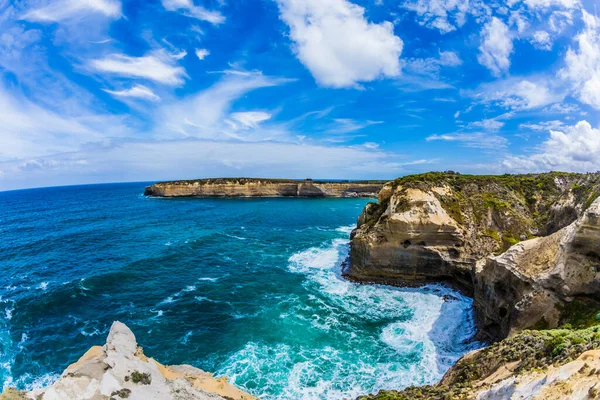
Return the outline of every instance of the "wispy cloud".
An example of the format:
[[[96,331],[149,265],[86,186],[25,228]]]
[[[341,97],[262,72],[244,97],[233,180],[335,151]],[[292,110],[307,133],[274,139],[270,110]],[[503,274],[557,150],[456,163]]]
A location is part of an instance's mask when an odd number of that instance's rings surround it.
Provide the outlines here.
[[[330,126],[327,130],[328,133],[339,134],[349,133],[358,131],[363,129],[369,126],[381,124],[384,122],[382,121],[373,121],[369,120],[361,121],[353,119],[347,118],[335,118]]]
[[[267,112],[261,111],[251,111],[247,112],[235,112],[230,114],[230,120],[227,120],[228,122],[235,121],[230,124],[236,129],[240,126],[243,128],[258,128],[260,123],[268,120],[271,118],[271,114]]]
[[[106,92],[118,97],[133,98],[138,98],[151,100],[156,101],[160,100],[160,97],[147,87],[142,85],[136,85],[128,89],[118,90],[112,90],[104,89]]]
[[[216,24],[220,24],[225,21],[225,17],[220,12],[208,10],[201,6],[195,5],[192,0],[162,0],[163,7],[169,11],[177,11],[188,17],[194,18]]]
[[[94,13],[106,16],[112,18],[119,18],[122,14],[120,0],[52,0],[47,3],[47,5],[31,10],[24,14],[22,18],[30,21],[45,22],[57,22],[70,19],[82,18],[87,14]]]
[[[263,176],[293,178],[322,177],[345,179],[352,178],[391,178],[402,173],[412,161],[398,162],[399,156],[377,150],[353,147],[267,142],[252,143],[235,141],[213,141],[190,139],[170,141],[116,141],[108,145],[90,146],[78,152],[0,163],[0,191],[28,186],[44,186],[51,182],[55,184],[71,184],[95,182],[101,177],[102,181],[141,181],[223,176]]]
[[[464,95],[470,96],[482,103],[494,105],[513,110],[527,110],[545,106],[562,101],[566,94],[559,88],[555,88],[555,83],[552,83],[548,77],[539,76],[541,77],[515,77],[499,80],[493,82],[480,85],[478,89],[463,91]]]
[[[173,138],[190,137],[215,139],[222,138],[232,138],[250,140],[258,139],[265,140],[277,136],[282,132],[263,129],[259,132],[246,131],[241,138],[230,122],[235,121],[235,128],[243,127],[247,128],[266,120],[266,113],[258,112],[241,112],[233,115],[231,108],[234,101],[247,93],[257,89],[277,86],[289,83],[290,79],[266,76],[259,72],[255,72],[236,70],[227,70],[219,81],[206,90],[173,102],[158,110],[155,117],[157,134],[162,138]]]
[[[112,74],[120,76],[147,79],[164,84],[177,86],[183,84],[186,73],[183,67],[175,65],[174,59],[162,51],[155,51],[145,56],[139,57],[133,57],[123,54],[112,54],[100,59],[94,59],[89,64],[92,69],[100,72]]]
[[[477,132],[475,133],[457,133],[436,135],[432,135],[426,138],[426,141],[438,141],[455,142],[465,147],[469,148],[484,149],[489,150],[506,148],[508,144],[508,140],[504,137],[496,134],[490,133]]]

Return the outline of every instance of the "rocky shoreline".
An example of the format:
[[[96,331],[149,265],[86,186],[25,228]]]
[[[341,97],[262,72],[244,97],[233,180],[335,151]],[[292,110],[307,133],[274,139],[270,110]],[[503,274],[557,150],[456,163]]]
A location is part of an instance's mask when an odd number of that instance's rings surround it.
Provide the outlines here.
[[[316,198],[331,197],[354,198],[358,197],[369,198],[376,198],[385,181],[321,181],[309,179],[299,180],[248,178],[217,178],[212,179],[186,180],[156,183],[145,188],[145,195],[156,197],[301,197]]]
[[[257,400],[257,398],[238,389],[228,383],[226,377],[216,378],[211,374],[189,365],[166,366],[146,356],[138,345],[133,333],[124,323],[114,322],[111,328],[105,345],[92,347],[76,362],[68,366],[59,379],[51,386],[27,392],[8,389],[0,396],[0,400],[21,400],[25,399],[38,400],[96,399],[117,400],[121,399],[140,400],[158,399],[187,400]]]
[[[342,275],[351,281],[404,286],[418,286],[433,282],[445,282],[472,296],[480,337],[492,345],[465,355],[449,370],[438,385],[415,387],[361,396],[359,400],[458,399],[600,399],[600,174],[552,173],[543,174],[484,176],[474,176],[451,173],[431,173],[404,177],[377,187],[378,201],[365,207],[351,236],[350,256],[342,268]],[[49,387],[29,392],[6,390],[0,400],[32,399],[45,400],[78,398],[101,399],[256,399],[219,378],[191,366],[164,366],[144,355],[133,334],[125,325],[115,321],[104,347],[93,347],[77,362],[68,367],[57,382]],[[235,196],[267,196],[288,185],[299,185],[298,181],[261,182],[241,180],[235,182],[231,180],[156,184],[147,193],[174,197],[231,193]],[[319,183],[303,181],[317,197],[333,196],[331,189]],[[369,192],[338,186],[337,197],[355,197]],[[212,187],[199,192],[203,184]],[[364,183],[373,191],[374,183]],[[335,183],[339,185],[357,185],[353,183]]]
[[[445,281],[474,297],[474,308],[480,336],[495,344],[466,355],[453,366],[438,385],[408,388],[401,391],[386,391],[360,398],[385,400],[406,399],[598,399],[600,377],[597,373],[600,358],[600,314],[600,174],[579,174],[557,173],[493,176],[471,176],[452,173],[430,173],[401,178],[387,184],[382,189],[377,202],[366,206],[352,235],[350,256],[343,275],[354,281],[416,286],[431,282]]]

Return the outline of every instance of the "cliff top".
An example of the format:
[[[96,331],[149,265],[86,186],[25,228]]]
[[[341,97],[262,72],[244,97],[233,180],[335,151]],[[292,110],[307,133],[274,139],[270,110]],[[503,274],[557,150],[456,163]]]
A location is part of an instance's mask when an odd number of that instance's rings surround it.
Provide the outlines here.
[[[367,222],[375,223],[383,216],[394,193],[399,199],[395,212],[398,212],[403,205],[408,206],[407,201],[403,202],[402,195],[409,189],[417,189],[428,192],[435,188],[446,188],[451,189],[446,193],[434,191],[447,213],[460,224],[470,224],[479,225],[491,211],[495,221],[501,225],[501,218],[510,221],[510,226],[494,226],[494,231],[501,235],[509,233],[508,246],[516,243],[512,238],[539,236],[545,236],[567,225],[590,206],[594,200],[600,196],[600,172],[592,173],[579,173],[553,172],[533,174],[477,175],[465,175],[448,171],[446,172],[433,172],[404,176],[388,183],[380,193],[379,203],[371,208]],[[566,203],[575,211],[562,222],[554,211],[556,204]],[[479,229],[483,233],[490,228],[489,224]]]
[[[220,184],[235,184],[242,185],[250,183],[275,184],[296,183],[306,183],[311,182],[316,184],[333,183],[379,184],[383,184],[389,181],[384,180],[314,180],[309,178],[305,179],[291,179],[267,178],[229,177],[231,178],[208,178],[185,180],[164,181],[156,183],[156,185],[163,185],[167,184],[176,185],[189,185],[193,184],[204,185],[211,184],[215,185]]]

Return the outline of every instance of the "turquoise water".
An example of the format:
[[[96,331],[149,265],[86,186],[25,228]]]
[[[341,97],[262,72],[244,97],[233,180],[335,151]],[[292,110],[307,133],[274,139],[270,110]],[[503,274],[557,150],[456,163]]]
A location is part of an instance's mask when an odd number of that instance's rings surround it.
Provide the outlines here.
[[[339,278],[340,264],[347,254],[350,230],[368,199],[159,199],[142,197],[144,184],[120,184],[41,189],[0,193],[0,378],[5,386],[28,388],[48,384],[92,345],[103,344],[111,323],[117,319],[129,325],[147,354],[167,364],[189,364],[230,377],[235,384],[264,399],[340,399],[383,389],[435,382],[460,355],[478,345],[469,340],[474,330],[470,299],[441,286],[432,285],[418,290],[353,284]]]

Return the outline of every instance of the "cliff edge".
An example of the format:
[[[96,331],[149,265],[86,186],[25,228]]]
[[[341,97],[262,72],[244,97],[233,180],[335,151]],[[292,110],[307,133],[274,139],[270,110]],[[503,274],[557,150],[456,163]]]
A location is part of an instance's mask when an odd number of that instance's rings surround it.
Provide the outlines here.
[[[401,178],[387,184],[380,190],[378,202],[366,206],[352,235],[350,261],[343,272],[346,277],[359,281],[406,285],[438,281],[450,282],[474,297],[475,310],[481,333],[494,340],[503,338],[514,332],[533,327],[555,328],[565,320],[571,305],[582,303],[594,309],[600,309],[600,195],[600,174],[578,174],[560,173],[490,176],[475,176],[450,173],[429,173]]]
[[[451,173],[432,173],[403,177],[387,184],[380,191],[378,203],[369,203],[365,208],[352,235],[350,259],[342,274],[356,281],[407,285],[416,285],[433,281],[449,282],[473,296],[476,319],[482,336],[494,342],[491,346],[466,354],[449,370],[439,384],[362,396],[360,400],[422,400],[600,399],[600,245],[600,174],[553,173],[491,176],[474,176]]]
[[[375,198],[385,181],[313,181],[312,179],[300,180],[250,178],[216,178],[214,179],[184,180],[180,181],[162,182],[146,187],[144,195],[159,197],[370,197]]]
[[[144,355],[142,348],[138,346],[134,334],[127,326],[119,322],[114,322],[111,328],[105,346],[93,346],[76,362],[68,367],[54,384],[48,387],[27,392],[20,392],[9,388],[0,396],[0,400],[17,400],[21,399],[46,400],[82,399],[107,400],[129,399],[134,400],[165,399],[182,400],[257,400],[256,398],[236,388],[227,382],[227,377],[215,378],[211,374],[189,365],[165,366]]]

